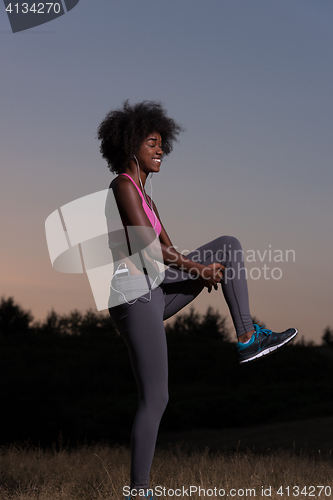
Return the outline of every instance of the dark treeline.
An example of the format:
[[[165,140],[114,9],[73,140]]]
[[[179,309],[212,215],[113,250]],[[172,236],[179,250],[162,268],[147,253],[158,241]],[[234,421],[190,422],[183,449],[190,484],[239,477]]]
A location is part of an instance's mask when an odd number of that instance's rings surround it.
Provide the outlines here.
[[[75,311],[63,316],[51,311],[44,322],[34,322],[31,314],[22,309],[12,298],[2,299],[0,305],[0,387],[1,413],[0,444],[29,440],[33,443],[48,446],[58,439],[60,432],[66,441],[74,445],[79,442],[105,439],[110,442],[128,442],[137,402],[137,391],[126,347],[108,315],[88,311],[84,314]],[[166,326],[169,354],[169,377],[170,401],[161,423],[161,430],[178,430],[203,427],[221,428],[300,419],[331,415],[333,411],[333,330],[328,326],[323,334],[321,347],[298,342],[254,363],[239,365],[235,345],[228,330],[226,318],[209,308],[204,316],[191,309],[189,313],[177,316],[174,321]]]

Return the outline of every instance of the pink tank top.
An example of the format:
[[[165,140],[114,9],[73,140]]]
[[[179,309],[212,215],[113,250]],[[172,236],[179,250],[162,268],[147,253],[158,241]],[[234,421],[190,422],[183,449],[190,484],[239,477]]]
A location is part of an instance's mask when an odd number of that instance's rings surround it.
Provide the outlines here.
[[[155,231],[157,236],[159,236],[161,232],[161,226],[160,222],[155,213],[147,204],[142,192],[141,191],[133,180],[128,174],[124,173],[118,175],[124,175],[128,177],[133,183],[137,189],[140,196],[141,196],[143,208],[151,224]]]

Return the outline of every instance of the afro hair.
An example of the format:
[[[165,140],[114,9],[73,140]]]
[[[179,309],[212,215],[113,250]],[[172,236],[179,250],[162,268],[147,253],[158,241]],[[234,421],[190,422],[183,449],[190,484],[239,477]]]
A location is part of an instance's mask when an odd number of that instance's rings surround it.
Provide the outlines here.
[[[118,174],[125,172],[130,163],[132,156],[136,154],[140,146],[150,133],[157,132],[161,135],[162,141],[163,155],[167,155],[172,151],[173,141],[177,139],[177,135],[184,129],[165,114],[167,113],[159,102],[145,101],[131,106],[127,99],[123,104],[122,109],[110,111],[98,127],[98,138],[101,142],[100,147],[100,151],[102,155],[106,160],[111,171]]]

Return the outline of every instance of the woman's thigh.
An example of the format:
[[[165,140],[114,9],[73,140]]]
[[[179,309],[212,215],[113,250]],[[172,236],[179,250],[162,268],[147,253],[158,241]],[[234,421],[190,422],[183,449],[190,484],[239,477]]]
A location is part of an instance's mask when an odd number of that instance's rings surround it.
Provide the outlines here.
[[[110,309],[110,314],[116,326],[124,340],[128,348],[130,356],[132,368],[138,385],[139,391],[141,397],[149,396],[153,397],[158,393],[167,392],[167,380],[168,376],[167,359],[167,346],[163,321],[164,301],[162,290],[159,287],[152,291],[150,301],[144,300],[149,298],[150,294],[140,297],[133,305],[123,304]]]
[[[189,274],[172,268],[168,268],[165,273],[165,277],[161,286],[163,290],[165,303],[163,319],[165,320],[171,317],[191,302],[202,290],[203,286],[199,280],[190,276]]]
[[[202,291],[204,287],[198,279],[192,277],[188,273],[171,268],[168,268],[165,272],[165,277],[162,284],[162,288],[165,296],[165,301],[164,320],[168,319],[187,305]],[[188,258],[196,262],[207,265],[214,263],[220,263],[225,265],[228,259],[228,254],[238,240],[233,237],[227,236],[222,236],[202,246],[187,255]]]

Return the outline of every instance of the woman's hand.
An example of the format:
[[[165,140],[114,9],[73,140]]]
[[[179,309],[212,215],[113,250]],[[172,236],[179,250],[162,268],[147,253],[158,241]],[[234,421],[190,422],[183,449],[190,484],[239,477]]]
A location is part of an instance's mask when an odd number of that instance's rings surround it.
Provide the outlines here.
[[[218,289],[218,284],[221,280],[223,276],[223,272],[226,267],[218,263],[214,263],[204,267],[200,272],[199,277],[200,282],[208,289],[209,294],[214,286],[215,291]]]

